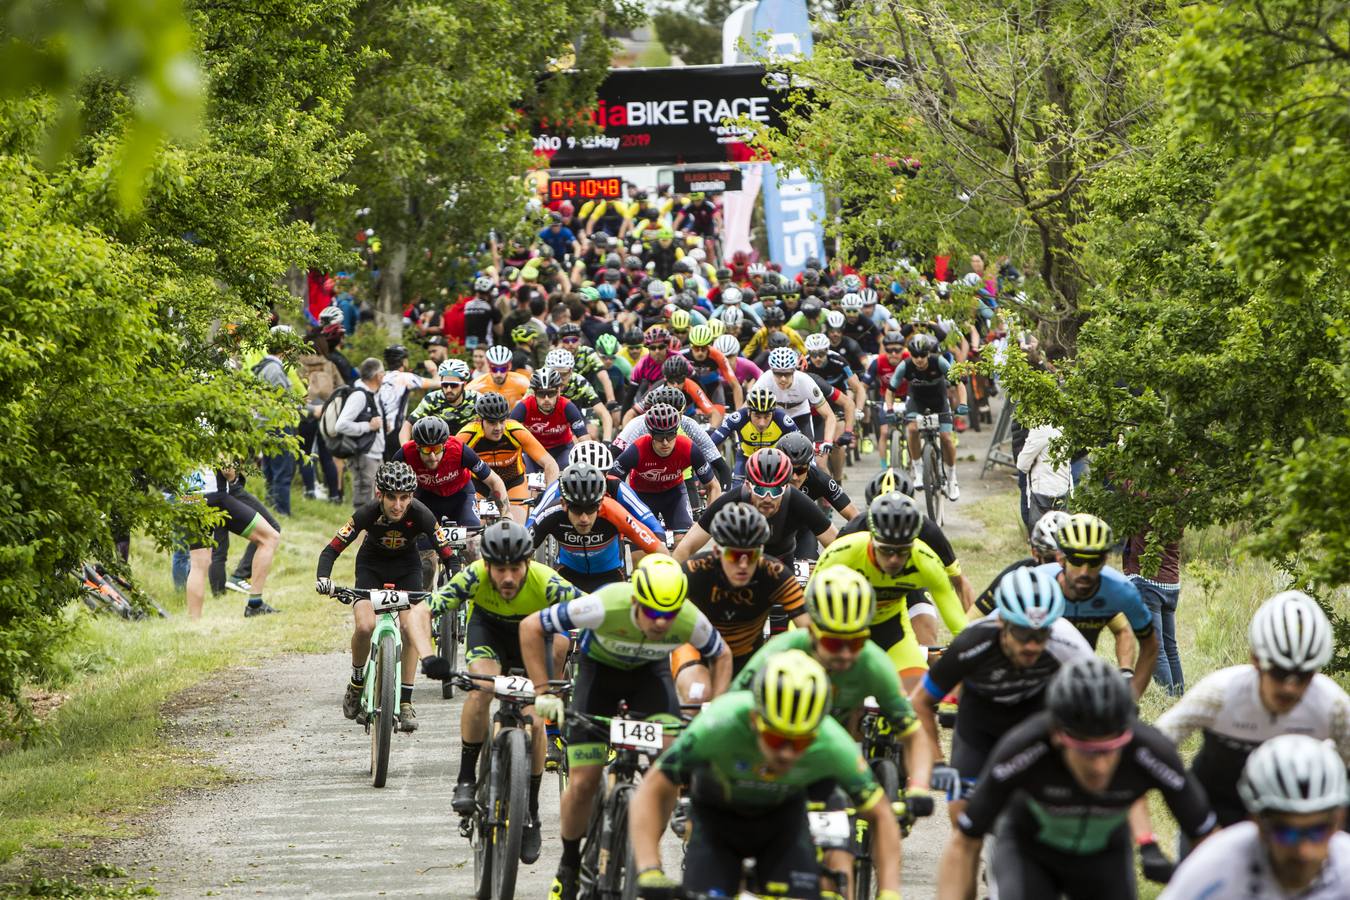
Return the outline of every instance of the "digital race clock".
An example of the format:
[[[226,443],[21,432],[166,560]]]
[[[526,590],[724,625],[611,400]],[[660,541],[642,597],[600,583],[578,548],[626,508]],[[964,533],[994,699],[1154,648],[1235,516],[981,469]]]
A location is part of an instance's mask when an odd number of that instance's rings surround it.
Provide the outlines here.
[[[623,179],[617,176],[612,177],[573,177],[551,178],[548,183],[549,202],[566,200],[575,201],[598,200],[615,200],[623,198]]]

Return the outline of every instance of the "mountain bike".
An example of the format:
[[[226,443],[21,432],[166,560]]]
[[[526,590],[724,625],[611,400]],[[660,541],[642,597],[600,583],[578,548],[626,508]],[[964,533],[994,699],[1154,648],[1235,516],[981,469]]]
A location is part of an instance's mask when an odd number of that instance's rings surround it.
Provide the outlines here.
[[[467,616],[467,604],[461,604],[454,610],[444,610],[438,613],[432,627],[438,654],[447,661],[447,667],[451,672],[456,669],[466,630]],[[435,585],[437,590],[463,569],[467,562],[465,551],[471,537],[480,533],[482,529],[455,525],[448,517],[443,517],[440,522],[447,535],[447,539],[454,547],[452,556],[444,565],[438,566]],[[454,695],[455,685],[453,681],[447,680],[442,683],[442,699],[451,699]]]
[[[98,562],[82,564],[80,576],[84,602],[93,612],[110,612],[125,620],[140,620],[148,617],[152,611],[159,618],[168,618],[168,612],[155,601],[135,587],[126,579],[106,569]]]
[[[944,511],[948,474],[942,451],[940,414],[932,413],[918,416],[915,421],[920,436],[923,473],[922,484],[928,516],[938,526],[944,525]]]
[[[412,592],[389,589],[362,589],[333,587],[332,595],[340,601],[349,604],[361,599],[369,599],[377,617],[365,670],[360,709],[356,721],[364,727],[371,738],[371,756],[370,771],[373,787],[382,788],[386,783],[392,737],[400,708],[400,670],[402,658],[402,645],[398,614],[431,595],[426,592]]]

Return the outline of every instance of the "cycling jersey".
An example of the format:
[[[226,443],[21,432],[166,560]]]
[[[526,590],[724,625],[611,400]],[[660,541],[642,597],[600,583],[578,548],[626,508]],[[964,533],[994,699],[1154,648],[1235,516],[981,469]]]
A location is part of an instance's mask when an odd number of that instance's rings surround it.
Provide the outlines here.
[[[503,382],[499,384],[494,380],[495,376],[490,372],[478,376],[468,385],[468,389],[478,394],[487,393],[498,393],[504,396],[509,405],[513,405],[521,400],[529,392],[529,378],[519,372],[511,371],[506,373]]]
[[[692,557],[684,566],[688,579],[688,597],[713,623],[729,646],[733,657],[733,667],[745,663],[763,642],[764,624],[776,604],[789,616],[795,616],[804,611],[804,596],[792,570],[775,558],[762,555],[749,582],[741,587],[732,586],[726,578],[718,550]]]
[[[665,380],[662,371],[664,359],[659,362],[649,353],[643,356],[635,363],[630,380],[641,389],[645,385],[658,384]]]
[[[885,353],[880,353],[869,363],[865,375],[862,376],[862,380],[870,385],[881,387],[890,385],[893,374],[899,368],[899,364],[892,364]],[[899,396],[905,396],[908,390],[908,384],[904,383],[899,389],[894,391]]]
[[[925,515],[917,539],[929,547],[938,556],[950,578],[958,578],[962,573],[961,566],[950,541],[940,527]],[[839,529],[839,537],[868,532],[867,512],[860,513]],[[992,607],[988,610],[980,610],[985,614],[992,611]]]
[[[760,352],[767,349],[769,335],[774,332],[766,327],[757,331],[751,339],[743,348],[743,354],[748,357],[754,357]],[[804,355],[806,351],[804,340],[794,328],[785,325],[778,329],[789,337],[789,345],[799,353]]]
[[[1350,835],[1340,831],[1332,835],[1327,859],[1320,873],[1305,890],[1295,893],[1285,891],[1276,880],[1256,822],[1242,822],[1226,828],[1199,845],[1181,864],[1160,896],[1159,900],[1343,900],[1350,895]]]
[[[564,603],[578,596],[580,592],[549,567],[534,561],[529,561],[526,576],[516,596],[509,600],[503,599],[488,577],[486,562],[480,559],[463,569],[438,589],[430,604],[433,611],[453,610],[466,601],[473,604],[472,616],[486,615],[507,623],[517,624],[528,615],[559,603]]]
[[[408,464],[417,476],[417,492],[443,497],[447,497],[460,492],[469,484],[470,476],[484,481],[491,473],[489,466],[471,449],[453,437],[447,440],[440,460],[435,469],[429,468],[424,461],[416,443],[410,440],[401,446],[394,459]]]
[[[907,736],[920,727],[912,705],[903,692],[896,671],[885,651],[869,640],[849,670],[827,671],[832,687],[831,715],[842,724],[847,725],[852,715],[861,708],[868,697],[874,698],[883,713],[891,722],[901,738]],[[776,635],[761,647],[733,680],[731,690],[749,690],[755,675],[772,655],[794,648],[811,654],[812,639],[809,631],[797,629]]]
[[[684,414],[691,406],[707,416],[712,416],[715,410],[707,394],[694,378],[685,378],[683,383],[677,386],[685,394],[686,405],[678,411]],[[646,409],[645,400],[650,391],[643,395],[643,401],[638,402],[634,407],[638,413],[645,413]]]
[[[802,492],[794,487],[789,486],[775,512],[767,517],[771,535],[764,545],[764,554],[790,564],[794,561],[799,533],[805,529],[818,536],[830,529],[830,521],[826,514]],[[737,488],[725,492],[709,505],[697,522],[704,532],[711,534],[713,520],[718,512],[729,503],[751,503],[750,488],[743,484]]]
[[[1119,765],[1105,791],[1089,794],[1076,781],[1062,760],[1062,752],[1051,744],[1050,713],[1041,712],[1014,728],[998,743],[956,824],[966,836],[979,839],[989,832],[998,816],[1005,815],[1012,837],[1021,842],[1047,847],[1070,855],[1087,856],[1102,852],[1127,827],[1126,820],[1131,804],[1153,788],[1161,792],[1183,833],[1193,839],[1205,836],[1217,823],[1198,782],[1186,772],[1175,747],[1164,735],[1142,721],[1134,723],[1130,742],[1121,750]]]
[[[754,383],[754,388],[766,389],[773,393],[780,407],[790,416],[794,418],[805,415],[826,402],[826,397],[815,381],[806,373],[799,370],[793,372],[793,383],[786,389],[779,389],[773,371],[766,372]]]
[[[786,773],[773,773],[765,767],[757,733],[750,719],[755,699],[750,691],[732,691],[710,702],[657,761],[656,766],[673,782],[690,786],[693,803],[744,812],[776,807],[800,799],[808,786],[828,778],[836,781],[859,811],[866,812],[884,797],[858,747],[845,728],[831,717],[824,718],[809,748]]]
[[[816,364],[814,360],[808,359],[808,373],[817,375],[833,387],[840,390],[847,390],[849,381],[853,376],[853,372],[843,355],[833,350],[828,350],[824,364]]]
[[[585,377],[574,370],[567,384],[562,386],[561,395],[583,409],[589,409],[599,403],[599,397]]]
[[[827,472],[822,470],[813,462],[810,466],[803,482],[799,487],[812,501],[826,500],[835,511],[842,513],[851,503],[851,499],[844,491],[842,485],[838,482]]]
[[[545,450],[571,445],[574,437],[584,437],[588,434],[585,418],[578,406],[565,397],[559,397],[551,413],[543,413],[538,406],[537,397],[531,394],[515,405],[510,414],[511,419],[523,424],[530,433],[534,435]]]
[[[595,575],[622,570],[622,539],[628,540],[638,549],[648,553],[664,551],[664,546],[648,528],[611,497],[602,498],[596,520],[590,531],[583,535],[572,525],[565,509],[559,504],[540,515],[533,523],[532,531],[537,549],[549,535],[558,541],[558,566],[584,575]]]
[[[1010,564],[997,574],[983,592],[977,596],[973,607],[985,616],[994,611],[995,607],[993,596],[998,585],[1004,577],[1012,572],[1022,568],[1034,567],[1042,564],[1032,557],[1028,557]]]
[[[665,534],[660,522],[627,482],[612,478],[608,478],[606,487],[609,493],[623,508],[626,512],[651,531],[659,541],[664,542]],[[532,527],[544,513],[561,503],[561,489],[559,481],[553,481],[540,496],[538,503],[530,512],[526,523],[527,527]]]
[[[638,628],[630,583],[623,582],[604,586],[594,593],[547,608],[542,612],[541,621],[546,635],[564,634],[574,630],[582,630],[578,648],[587,657],[612,668],[628,670],[666,659],[673,650],[685,643],[691,643],[705,656],[712,657],[721,653],[725,645],[717,630],[693,603],[683,604],[665,635],[659,638],[649,638]]]
[[[463,307],[465,341],[466,347],[488,346],[492,344],[492,326],[501,321],[501,313],[491,301],[475,296],[467,301]]]
[[[524,425],[513,419],[506,419],[502,436],[499,440],[491,440],[484,434],[481,420],[473,421],[457,435],[458,439],[477,454],[489,467],[501,477],[508,489],[524,482],[523,456],[527,455],[536,462],[542,463],[548,453]]]
[[[747,407],[735,411],[726,417],[723,421],[709,436],[712,443],[719,447],[727,437],[735,435],[737,459],[747,458],[758,449],[775,446],[777,442],[784,434],[798,430],[791,418],[781,408],[775,408],[772,412],[772,421],[762,429],[756,427],[753,423],[750,411]]]
[[[1101,630],[1119,613],[1125,615],[1136,637],[1142,640],[1153,633],[1152,615],[1142,600],[1136,587],[1118,570],[1110,566],[1103,566],[1098,587],[1091,597],[1079,599],[1069,598],[1066,590],[1066,607],[1064,616],[1076,626],[1091,645],[1095,647]],[[1038,571],[1056,578],[1064,571],[1060,563],[1048,563],[1038,567]]]
[[[476,404],[479,394],[466,388],[461,391],[460,399],[452,404],[441,390],[432,391],[425,395],[416,408],[408,415],[407,420],[410,424],[415,424],[419,419],[429,416],[441,417],[448,425],[452,434],[457,433],[476,417]]]
[[[655,494],[682,487],[685,480],[685,468],[692,468],[694,475],[705,484],[711,482],[714,476],[708,460],[686,435],[677,435],[673,449],[667,456],[658,455],[653,447],[653,438],[649,434],[638,438],[619,455],[610,473],[628,481],[639,494]]]
[[[1305,734],[1320,740],[1333,740],[1343,760],[1350,766],[1350,696],[1331,679],[1321,674],[1315,675],[1301,701],[1288,714],[1274,715],[1265,708],[1259,697],[1259,671],[1254,665],[1244,664],[1219,670],[1205,677],[1159,718],[1157,728],[1178,745],[1198,729],[1203,733],[1202,746],[1192,761],[1192,772],[1205,789],[1223,826],[1246,818],[1246,811],[1235,788],[1250,753],[1264,741],[1282,734]]]
[[[424,534],[432,538],[442,559],[447,561],[454,555],[446,532],[439,526],[430,510],[416,499],[412,500],[402,518],[392,522],[385,519],[382,502],[378,499],[355,510],[320,554],[316,578],[329,578],[337,558],[363,531],[368,534],[358,551],[356,562],[358,568],[387,568],[391,571],[416,568],[420,579],[421,564],[417,548],[417,536]]]
[[[692,440],[696,447],[707,460],[714,460],[720,457],[706,429],[688,416],[682,416],[680,419],[679,432]],[[612,443],[615,450],[619,452],[623,451],[639,438],[649,433],[645,416],[638,416],[631,420],[622,430]]]
[[[860,313],[856,315],[850,315],[846,313],[844,326],[842,330],[844,338],[855,343],[860,350],[867,353],[878,353],[878,326],[868,317]]]
[[[893,371],[889,384],[892,392],[897,392],[902,382],[909,385],[908,400],[921,412],[945,412],[948,407],[947,388],[951,386],[947,376],[951,365],[946,358],[938,355],[932,355],[926,368],[921,370],[915,364],[912,359],[906,358]]]

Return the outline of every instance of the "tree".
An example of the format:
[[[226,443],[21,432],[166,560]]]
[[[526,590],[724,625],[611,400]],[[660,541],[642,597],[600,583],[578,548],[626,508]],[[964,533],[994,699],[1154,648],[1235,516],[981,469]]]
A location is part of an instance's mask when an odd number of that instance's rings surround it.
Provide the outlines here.
[[[678,57],[687,65],[721,64],[722,60],[722,31],[725,20],[740,3],[730,0],[692,0],[684,5],[664,7],[652,13],[652,23],[659,40],[671,54]]]

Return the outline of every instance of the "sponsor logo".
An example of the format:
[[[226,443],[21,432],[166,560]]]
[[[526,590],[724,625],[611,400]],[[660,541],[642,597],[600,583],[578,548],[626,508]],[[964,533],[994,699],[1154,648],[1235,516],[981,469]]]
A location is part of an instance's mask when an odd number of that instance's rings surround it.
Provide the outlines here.
[[[391,530],[384,533],[379,540],[380,544],[387,549],[394,550],[402,549],[408,542],[406,536],[400,531]]]
[[[1160,759],[1147,747],[1141,746],[1136,749],[1135,756],[1136,761],[1160,782],[1173,790],[1179,790],[1184,786],[1185,780],[1184,774],[1178,771]]]

